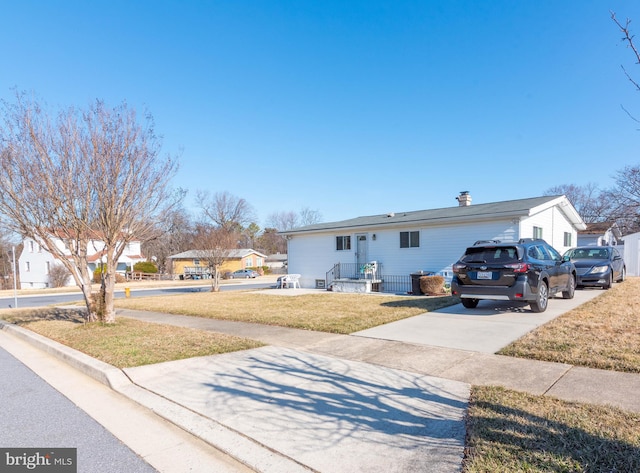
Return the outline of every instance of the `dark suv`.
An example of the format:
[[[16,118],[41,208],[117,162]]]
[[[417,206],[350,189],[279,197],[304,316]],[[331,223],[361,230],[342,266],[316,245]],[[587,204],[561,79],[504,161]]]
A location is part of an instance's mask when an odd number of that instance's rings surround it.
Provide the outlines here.
[[[480,299],[525,301],[529,302],[532,312],[542,312],[546,310],[549,297],[561,292],[564,299],[573,299],[576,285],[576,269],[568,259],[564,259],[556,250],[543,240],[537,239],[522,239],[517,242],[501,242],[497,240],[479,241],[467,249],[458,262],[453,265],[454,276],[451,285],[452,294],[460,297],[465,308],[476,308]]]

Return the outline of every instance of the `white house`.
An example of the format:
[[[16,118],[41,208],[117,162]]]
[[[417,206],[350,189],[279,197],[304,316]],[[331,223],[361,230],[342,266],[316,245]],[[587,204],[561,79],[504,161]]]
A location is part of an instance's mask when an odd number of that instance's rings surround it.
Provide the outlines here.
[[[578,232],[577,241],[577,246],[614,246],[622,244],[622,234],[617,224],[618,223],[601,222],[588,224],[586,229]]]
[[[25,238],[22,252],[18,260],[20,287],[24,289],[29,288],[46,288],[51,287],[49,276],[51,268],[56,264],[62,264],[56,258],[36,241],[30,238]],[[146,260],[141,253],[141,241],[131,241],[126,247],[122,255],[118,261],[117,272],[124,274],[128,267],[132,267],[135,263]],[[106,256],[104,252],[104,242],[97,240],[90,240],[88,247],[88,268],[91,273],[102,263],[106,262]],[[54,242],[66,254],[70,254],[60,239]],[[70,277],[66,285],[70,286],[74,285],[74,280]]]
[[[478,240],[495,239],[503,241],[516,241],[522,238],[543,238],[561,253],[576,244],[578,231],[585,229],[586,225],[566,196],[547,196],[491,203],[471,205],[471,197],[467,191],[457,197],[459,205],[455,207],[407,212],[395,212],[299,227],[282,233],[288,239],[288,272],[299,274],[302,287],[324,287],[332,281],[338,266],[352,265],[361,275],[370,271],[371,263],[375,262],[378,279],[382,275],[386,286],[393,276],[407,276],[418,271],[445,272],[463,253],[466,247]],[[344,270],[339,277],[344,277]]]

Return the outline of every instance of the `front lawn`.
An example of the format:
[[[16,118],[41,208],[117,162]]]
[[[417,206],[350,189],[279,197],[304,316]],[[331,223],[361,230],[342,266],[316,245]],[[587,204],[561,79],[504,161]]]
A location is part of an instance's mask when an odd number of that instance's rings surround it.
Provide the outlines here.
[[[601,291],[602,295],[590,301],[538,328],[501,350],[499,354],[518,357],[570,364],[580,366],[625,372],[640,373],[640,278],[633,277],[620,284],[615,284],[612,289],[605,291],[598,289],[583,289],[591,291]]]
[[[227,320],[246,322],[342,334],[347,334],[409,317],[457,303],[458,299],[450,296],[430,297],[400,296],[373,294],[350,294],[329,292],[291,296],[273,295],[252,291],[230,291],[217,293],[209,292],[178,294],[167,297],[145,297],[116,300],[116,307]]]

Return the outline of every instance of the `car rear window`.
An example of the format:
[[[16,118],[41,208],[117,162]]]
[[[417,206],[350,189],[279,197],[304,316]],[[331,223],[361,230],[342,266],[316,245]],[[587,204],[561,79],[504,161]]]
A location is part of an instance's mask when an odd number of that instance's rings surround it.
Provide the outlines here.
[[[476,248],[472,247],[467,249],[466,254],[462,257],[461,262],[468,263],[501,263],[513,261],[518,259],[517,254],[517,249],[514,247],[482,247]]]

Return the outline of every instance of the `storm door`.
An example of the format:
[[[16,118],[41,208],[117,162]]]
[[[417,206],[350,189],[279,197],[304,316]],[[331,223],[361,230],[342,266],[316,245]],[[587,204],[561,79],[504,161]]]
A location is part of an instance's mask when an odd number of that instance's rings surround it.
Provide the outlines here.
[[[368,245],[367,238],[366,234],[356,234],[356,256],[357,272],[368,262]]]

